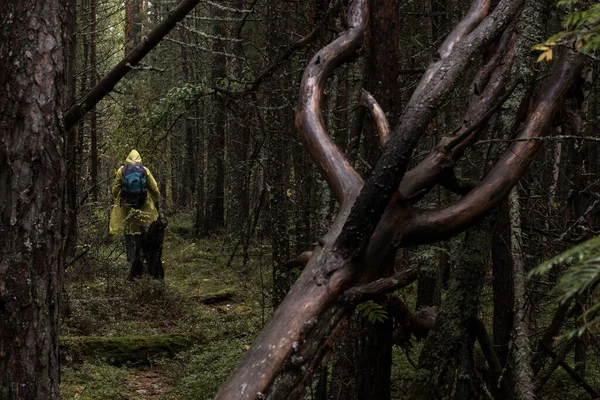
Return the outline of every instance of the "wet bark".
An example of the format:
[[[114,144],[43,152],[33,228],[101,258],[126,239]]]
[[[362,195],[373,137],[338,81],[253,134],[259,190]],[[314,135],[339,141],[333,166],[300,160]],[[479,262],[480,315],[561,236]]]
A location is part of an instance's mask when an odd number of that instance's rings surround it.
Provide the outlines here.
[[[0,258],[0,382],[0,398],[5,399],[59,399],[58,325],[64,261],[62,252],[66,218],[64,196],[66,178],[65,161],[65,131],[60,124],[60,111],[67,107],[66,98],[69,92],[66,73],[69,56],[69,1],[46,2],[19,0],[4,1],[0,21],[0,81],[3,85],[0,95],[0,215],[0,247],[4,255]]]
[[[399,18],[398,20],[400,0],[370,0],[370,22],[366,35],[366,43],[367,51],[364,68],[365,74],[364,81],[366,90],[371,93],[381,106],[391,126],[397,123],[400,111],[400,98],[396,91],[399,73]],[[381,153],[378,129],[372,124],[368,124],[363,134],[364,152],[363,157],[369,166],[375,165]]]
[[[399,42],[399,0],[370,1],[370,22],[366,34],[367,54],[365,64],[365,77],[366,89],[379,104],[385,116],[376,121],[387,120],[389,125],[396,124],[400,110],[399,97],[396,92],[399,66],[398,48]],[[370,398],[386,399],[390,397],[390,379],[392,363],[392,320],[388,319],[381,323],[374,324],[358,315],[354,320],[354,328],[350,332],[356,336],[355,364],[357,376],[356,387],[357,399]],[[384,138],[380,138],[380,132],[389,128],[379,127],[373,122],[364,134],[365,153],[364,158],[368,164],[374,166],[380,155],[381,142],[387,142],[388,131],[384,133]],[[384,259],[379,272],[375,277],[380,278],[390,276],[394,271],[394,252]]]

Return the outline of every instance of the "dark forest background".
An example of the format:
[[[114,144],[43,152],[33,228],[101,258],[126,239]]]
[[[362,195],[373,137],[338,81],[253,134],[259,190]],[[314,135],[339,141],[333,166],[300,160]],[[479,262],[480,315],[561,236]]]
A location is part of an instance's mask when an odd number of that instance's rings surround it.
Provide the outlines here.
[[[321,308],[306,317],[296,336],[276,320],[263,331],[288,336],[293,347],[262,386],[267,393],[238,398],[233,384],[223,386],[216,398],[395,399],[592,399],[600,397],[600,333],[596,319],[600,270],[597,265],[599,218],[600,65],[595,55],[598,3],[571,0],[558,6],[547,1],[370,0],[369,22],[362,40],[329,77],[311,87],[303,77],[304,71],[330,61],[324,47],[361,25],[359,1],[321,0],[203,0],[156,46],[66,132],[57,125],[65,147],[40,170],[63,162],[54,203],[42,202],[29,211],[14,205],[25,187],[53,187],[52,181],[37,185],[14,162],[21,140],[4,133],[0,180],[7,206],[2,211],[3,231],[45,210],[62,210],[59,223],[46,220],[54,251],[44,272],[7,273],[2,267],[36,265],[36,250],[29,250],[26,234],[5,235],[0,277],[11,283],[11,276],[37,276],[32,287],[50,280],[49,295],[33,290],[34,296],[60,299],[61,313],[50,306],[53,324],[61,327],[62,398],[212,398],[250,347],[239,370],[250,370],[261,359],[250,345],[277,343],[257,336],[298,279],[280,314],[287,320],[311,307],[307,292]],[[69,34],[59,43],[67,50],[60,89],[63,110],[85,103],[87,94],[177,8],[179,1],[70,0],[61,2],[57,13]],[[123,238],[108,236],[114,174],[132,148],[138,150],[160,185],[162,212],[168,225],[164,247],[165,283],[146,279],[127,285]],[[385,121],[409,150],[395,196],[389,195],[380,213],[373,218],[368,201],[361,216],[378,230],[354,241],[352,234],[364,228],[342,224],[361,188],[380,187],[381,154],[400,147],[385,132]],[[0,348],[0,399],[22,398],[7,383],[19,376],[32,377],[10,363],[12,333],[6,327]],[[480,24],[476,11],[503,9],[508,20],[482,44],[456,30],[473,17],[468,33]],[[319,109],[331,143],[315,139],[317,129],[296,115],[312,108],[301,94],[321,91]],[[0,285],[0,313],[19,326],[9,294],[27,298],[26,283]],[[313,148],[333,146],[346,158],[339,173]],[[1,128],[13,133],[12,123],[28,113],[8,113],[13,97],[0,95],[0,112],[6,112]],[[321,294],[300,276],[305,267],[319,288],[322,270],[337,294]],[[425,79],[432,67],[456,56],[437,87]],[[543,262],[590,239],[585,246],[547,264],[541,274],[527,275]],[[355,271],[334,286],[336,259]],[[46,399],[56,395],[56,374],[50,384],[35,386]],[[453,37],[457,43],[473,40],[473,51],[448,44]],[[47,364],[30,368],[38,373],[57,364],[55,353]],[[365,284],[378,278],[390,278],[378,290]],[[13,69],[7,66],[0,82],[8,82]],[[0,48],[0,66],[11,58]],[[10,12],[18,13],[20,1],[11,1]],[[491,188],[469,204],[470,195]],[[355,21],[345,18],[347,10],[354,10]],[[45,275],[58,263],[60,273]],[[20,262],[6,254],[25,254]],[[308,269],[322,261],[325,269]],[[434,210],[447,210],[440,220]]]

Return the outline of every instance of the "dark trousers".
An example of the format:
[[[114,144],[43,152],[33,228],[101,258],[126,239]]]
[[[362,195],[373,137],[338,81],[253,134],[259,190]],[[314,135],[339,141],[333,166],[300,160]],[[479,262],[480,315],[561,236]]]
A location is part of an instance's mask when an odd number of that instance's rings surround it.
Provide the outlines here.
[[[131,262],[131,266],[128,280],[139,278],[143,275],[144,269],[144,260],[147,266],[149,276],[156,279],[164,279],[164,271],[162,261],[162,246],[164,238],[165,228],[164,224],[159,219],[151,224],[149,228],[143,233],[139,235],[125,235],[125,239],[127,259]]]

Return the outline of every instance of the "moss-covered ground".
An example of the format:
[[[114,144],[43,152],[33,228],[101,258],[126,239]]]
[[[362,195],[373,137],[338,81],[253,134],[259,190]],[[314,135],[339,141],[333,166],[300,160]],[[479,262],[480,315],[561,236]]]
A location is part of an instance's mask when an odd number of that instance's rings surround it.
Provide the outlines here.
[[[192,236],[191,216],[179,215],[170,218],[164,248],[165,282],[159,282],[146,278],[133,283],[126,283],[128,267],[122,242],[114,239],[108,240],[99,233],[102,229],[92,230],[89,250],[80,247],[76,253],[88,252],[66,269],[66,290],[71,310],[61,323],[62,351],[61,398],[99,400],[111,399],[160,400],[211,399],[255,337],[272,311],[270,307],[270,250],[267,243],[253,243],[250,249],[250,260],[246,267],[242,265],[241,249],[228,267],[235,241],[226,236],[197,239]],[[541,391],[541,399],[576,400],[590,397],[560,367]],[[402,349],[394,347],[392,381],[393,399],[404,399],[416,371]],[[588,357],[585,379],[593,386],[600,389],[600,358]],[[480,316],[491,332],[492,313],[490,284],[486,284]],[[555,303],[549,300],[541,309],[540,323],[542,328],[551,320]],[[413,310],[416,297],[416,284],[398,293]],[[413,347],[410,352],[413,363],[417,362],[423,344],[413,340]],[[475,358],[483,364],[483,356],[477,344]],[[132,359],[120,357],[122,353],[134,354]],[[575,328],[571,322],[562,333]],[[566,361],[572,366],[574,362],[571,355]]]
[[[227,267],[235,242],[224,236],[196,239],[190,234],[192,218],[182,215],[170,218],[164,245],[165,282],[159,282],[146,278],[133,283],[126,283],[128,266],[121,241],[113,240],[92,247],[87,254],[67,269],[66,288],[71,310],[61,324],[62,352],[61,399],[210,399],[253,340],[271,311],[269,298],[264,297],[270,290],[269,250],[259,243],[252,244],[250,262],[242,267],[242,256],[238,257]],[[120,359],[120,353],[142,352],[131,361]],[[167,350],[154,352],[152,346],[161,346],[164,340],[168,341]],[[205,300],[215,297],[216,303]]]

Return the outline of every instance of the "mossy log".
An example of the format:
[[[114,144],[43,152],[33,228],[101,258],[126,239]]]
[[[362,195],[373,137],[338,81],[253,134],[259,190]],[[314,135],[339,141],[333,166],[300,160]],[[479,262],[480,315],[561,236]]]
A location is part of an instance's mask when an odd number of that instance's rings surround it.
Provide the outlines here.
[[[60,354],[63,361],[79,362],[84,359],[104,362],[112,365],[119,366],[126,364],[146,364],[155,358],[174,357],[178,352],[190,348],[194,343],[198,342],[198,338],[193,338],[188,335],[176,334],[161,334],[163,335],[144,336],[106,337],[92,336],[60,337]]]
[[[201,304],[209,305],[223,302],[231,300],[233,298],[234,292],[229,289],[225,289],[219,292],[207,294],[206,295],[194,296],[193,298],[198,300]]]

